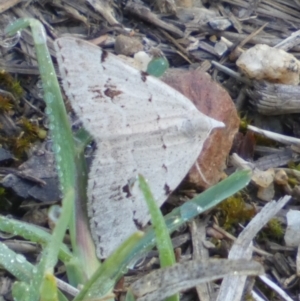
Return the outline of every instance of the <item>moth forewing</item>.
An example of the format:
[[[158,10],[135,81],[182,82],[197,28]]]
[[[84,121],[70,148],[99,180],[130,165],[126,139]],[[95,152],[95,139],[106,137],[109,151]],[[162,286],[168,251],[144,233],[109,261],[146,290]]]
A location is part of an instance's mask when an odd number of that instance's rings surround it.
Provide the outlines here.
[[[55,41],[55,47],[64,90],[70,101],[73,108],[85,127],[93,137],[97,145],[97,149],[90,170],[87,190],[88,198],[88,213],[90,220],[91,231],[97,248],[99,258],[105,258],[110,254],[128,237],[138,229],[146,225],[149,220],[148,210],[142,194],[130,189],[130,184],[140,173],[146,178],[159,206],[163,203],[172,191],[177,187],[196,160],[202,149],[205,140],[213,129],[224,125],[200,112],[186,97],[161,81],[129,66],[115,56],[90,43],[74,38],[60,38]]]

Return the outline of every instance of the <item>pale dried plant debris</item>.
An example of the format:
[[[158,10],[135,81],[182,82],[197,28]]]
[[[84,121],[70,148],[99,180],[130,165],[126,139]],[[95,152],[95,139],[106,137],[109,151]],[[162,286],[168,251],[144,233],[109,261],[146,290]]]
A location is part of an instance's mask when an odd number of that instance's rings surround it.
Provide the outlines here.
[[[276,149],[279,151],[268,154],[263,154],[263,156],[258,159],[254,161],[255,167],[260,169],[262,170],[266,170],[270,168],[273,168],[286,165],[290,162],[292,161],[294,162],[298,162],[300,158],[299,157],[299,153],[294,152],[291,148],[292,147],[288,147],[284,148],[280,148]],[[255,149],[255,153],[259,153],[257,150],[257,146]]]
[[[114,11],[112,6],[112,2],[109,0],[87,0],[87,1],[95,10],[101,14],[110,25],[115,25],[119,24],[114,15]]]
[[[185,35],[184,34],[179,28],[174,25],[170,23],[168,23],[158,18],[156,14],[152,13],[150,9],[138,3],[131,2],[127,2],[125,9],[127,12],[139,18],[169,32],[177,37],[182,37]]]
[[[156,8],[157,8],[160,13],[167,14],[175,15],[176,13],[177,8],[174,0],[156,0],[154,3]]]
[[[289,201],[292,198],[289,196],[285,196],[277,201],[273,201],[266,204],[263,208],[249,223],[246,227],[241,233],[234,243],[229,253],[228,259],[239,259],[243,258],[247,259],[251,258],[252,254],[252,241],[263,226],[267,224],[269,220],[275,216]],[[240,301],[242,296],[243,290],[245,284],[246,278],[245,276],[230,276],[225,277],[222,282],[221,288],[218,296],[217,301]]]
[[[296,113],[300,113],[300,101],[299,97],[300,91],[300,86],[278,84],[274,84],[264,81],[260,82],[255,80],[252,87],[246,90],[248,95],[250,99],[251,104],[256,108],[259,113],[266,115],[276,115]]]
[[[250,125],[248,125],[247,128],[255,133],[263,135],[265,137],[270,139],[281,143],[287,145],[293,145],[300,146],[300,139],[284,135],[273,132],[267,130],[263,130],[257,127]]]
[[[296,46],[300,44],[300,30],[293,32],[291,35],[273,47],[276,48],[278,48],[287,51]]]
[[[193,259],[196,260],[200,259],[204,260],[208,260],[209,256],[208,250],[205,246],[206,234],[207,219],[204,220],[196,219],[190,223],[190,229],[193,248]],[[212,283],[208,282],[206,283],[200,284],[196,286],[196,290],[200,301],[210,301],[213,297],[213,292]]]
[[[279,285],[269,279],[266,275],[261,275],[263,276],[259,276],[260,280],[261,280],[268,286],[278,294],[283,300],[288,301],[296,301],[293,299],[286,293],[284,291]]]
[[[296,264],[296,273],[299,278],[300,276],[300,247],[299,245],[297,249]]]
[[[141,278],[131,285],[131,289],[136,298],[137,301],[158,301],[163,300],[167,297],[172,295],[177,292],[193,287],[201,283],[221,278],[228,274],[234,274],[238,277],[244,277],[242,276],[263,274],[263,268],[258,262],[244,259],[233,260],[225,259],[209,259],[207,260],[194,260],[173,265],[172,267],[156,270]]]
[[[300,160],[299,155],[292,152],[290,148],[281,150],[280,152],[265,156],[255,161],[251,162],[247,161],[243,159],[234,152],[230,157],[230,163],[235,167],[241,169],[246,169],[257,170],[261,172],[267,170],[274,168],[276,172],[281,171],[286,173],[300,180],[300,172],[296,170],[287,168],[275,168],[276,167],[285,165],[289,162],[294,161],[296,162]]]
[[[217,69],[223,72],[236,79],[236,80],[241,82],[247,85],[249,85],[253,82],[247,78],[241,75],[240,73],[236,72],[229,68],[223,65],[218,62],[214,61],[211,61],[211,62],[216,68]]]

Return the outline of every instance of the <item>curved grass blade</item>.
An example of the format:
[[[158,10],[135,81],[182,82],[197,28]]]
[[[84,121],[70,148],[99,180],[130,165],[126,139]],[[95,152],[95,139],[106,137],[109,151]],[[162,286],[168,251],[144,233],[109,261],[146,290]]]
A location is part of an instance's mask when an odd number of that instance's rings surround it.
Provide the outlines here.
[[[156,244],[159,254],[160,264],[161,268],[162,268],[174,265],[176,262],[172,243],[168,229],[165,223],[164,218],[154,198],[149,186],[143,176],[139,175],[138,179],[140,188],[144,195],[149,211],[151,218],[151,222],[153,226],[155,235]],[[168,298],[167,297],[167,301],[179,301],[179,294],[177,294]]]
[[[6,246],[5,244],[0,242],[0,263],[2,267],[13,275],[19,280],[28,284],[30,283],[32,277],[34,266],[26,260],[24,256],[19,254],[17,254]]]
[[[40,73],[42,80],[44,92],[44,99],[47,105],[46,113],[48,114],[49,126],[54,144],[54,150],[61,189],[63,194],[62,211],[47,247],[44,249],[42,257],[37,267],[38,271],[33,277],[30,287],[29,297],[25,296],[25,300],[35,301],[39,300],[40,294],[40,289],[46,279],[47,275],[53,273],[54,265],[56,264],[59,251],[65,232],[74,212],[75,191],[77,176],[76,163],[77,159],[75,149],[75,145],[59,85],[57,80],[56,75],[46,43],[46,34],[43,26],[38,20],[27,18],[17,20],[6,28],[5,33],[8,35],[13,35],[18,31],[29,26],[31,27]]]
[[[127,266],[125,267],[123,266],[124,258],[127,258],[132,251],[132,250],[136,245],[143,237],[144,233],[142,232],[136,232],[131,236],[108,258],[88,281],[80,292],[73,301],[82,301],[95,300],[92,298],[98,298],[103,297],[110,292],[115,284],[116,274],[114,273],[123,274],[127,271]],[[119,272],[119,268],[123,268],[123,270]]]
[[[31,225],[31,224],[13,219],[8,218],[0,215],[0,230],[11,234],[20,236],[29,241],[39,243],[37,244],[45,245],[49,242],[51,238],[51,234],[42,229],[35,225]],[[65,263],[69,261],[74,257],[66,245],[62,244],[58,254],[58,258]]]

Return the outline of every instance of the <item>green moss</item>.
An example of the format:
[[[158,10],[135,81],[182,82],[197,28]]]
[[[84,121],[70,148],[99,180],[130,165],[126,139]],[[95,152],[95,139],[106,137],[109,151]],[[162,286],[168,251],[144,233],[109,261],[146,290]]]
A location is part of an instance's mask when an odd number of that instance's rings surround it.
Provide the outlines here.
[[[40,126],[32,122],[26,118],[22,117],[17,123],[21,130],[21,132],[15,136],[5,137],[4,135],[0,135],[0,142],[6,148],[10,149],[17,158],[21,158],[24,154],[31,146],[35,142],[39,139],[43,139],[47,136],[45,135],[46,131],[44,129],[40,128]]]
[[[277,240],[281,240],[283,238],[285,231],[282,225],[278,219],[276,218],[272,218],[267,224],[262,231],[261,235],[266,236],[269,238],[272,238]]]
[[[241,193],[239,193],[229,198],[223,202],[216,208],[220,210],[220,222],[222,225],[226,230],[230,230],[235,226],[240,223],[243,224],[251,219],[255,214],[255,208],[246,204]]]
[[[13,104],[9,98],[4,96],[0,95],[0,113],[7,112],[8,112],[13,108]]]
[[[290,161],[288,164],[288,168],[295,170],[300,171],[300,163],[298,164],[294,163],[296,162]]]
[[[21,118],[20,122],[19,122],[22,128],[25,133],[26,134],[31,138],[37,138],[39,130],[39,126],[33,123],[29,120],[23,117],[24,118]]]
[[[247,115],[242,116],[241,114],[240,119],[240,131],[244,133],[247,131],[247,127],[251,122],[252,121],[248,119]]]
[[[298,181],[297,177],[293,176],[289,174],[288,175],[288,184],[292,186],[292,187],[296,187],[294,186],[299,185],[299,179]],[[288,168],[296,171],[300,171],[300,164],[296,164],[295,162],[291,161],[287,164],[288,166]]]
[[[24,154],[37,139],[44,139],[48,133],[43,129],[42,129],[37,125],[33,123],[25,117],[16,117],[18,110],[14,107],[18,102],[19,99],[24,93],[20,83],[16,80],[9,74],[3,71],[0,71],[0,88],[12,94],[15,99],[13,100],[9,97],[4,96],[0,94],[0,114],[11,112],[10,115],[13,116],[16,121],[16,125],[21,129],[14,136],[12,135],[8,137],[6,136],[6,132],[0,135],[0,143],[6,148],[11,150],[17,158],[21,158]],[[17,101],[15,104],[14,100]],[[1,124],[0,129],[1,131]]]
[[[0,85],[4,91],[5,90],[13,94],[16,98],[20,98],[23,94],[24,93],[19,81],[15,80],[11,75],[3,71],[1,72],[0,73]]]
[[[5,194],[5,188],[1,187],[0,188],[0,197],[3,197]]]
[[[294,177],[288,177],[288,184],[292,186],[293,187],[297,185],[299,185],[299,180]]]
[[[17,156],[21,156],[26,150],[30,148],[31,144],[35,142],[36,140],[40,138],[40,127],[32,122],[26,118],[20,118],[22,119],[18,122],[22,129],[22,132],[20,136],[15,138],[13,142],[13,149],[15,153]]]

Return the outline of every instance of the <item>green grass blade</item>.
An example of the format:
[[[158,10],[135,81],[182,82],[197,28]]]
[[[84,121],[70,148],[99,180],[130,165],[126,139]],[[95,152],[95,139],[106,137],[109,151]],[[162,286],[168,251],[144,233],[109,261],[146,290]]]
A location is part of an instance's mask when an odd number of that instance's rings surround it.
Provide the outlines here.
[[[42,257],[37,269],[39,271],[33,277],[30,288],[30,301],[39,300],[40,292],[40,288],[46,283],[48,275],[53,273],[54,265],[56,264],[58,255],[62,240],[72,215],[74,208],[73,208],[75,197],[74,187],[76,187],[76,171],[75,160],[76,158],[75,145],[59,85],[57,80],[56,75],[46,43],[46,34],[42,25],[38,20],[32,19],[19,19],[7,28],[5,32],[10,35],[28,26],[32,27],[31,28],[41,77],[43,85],[44,95],[44,99],[47,105],[46,112],[48,116],[49,126],[54,144],[54,150],[61,189],[63,196],[63,200],[62,213],[54,230],[46,249],[44,249]]]
[[[62,211],[55,228],[53,232],[49,242],[44,250],[43,250],[41,259],[36,268],[37,272],[33,274],[32,281],[31,279],[28,295],[23,299],[26,301],[37,301],[46,296],[41,296],[41,293],[44,292],[43,288],[48,286],[48,280],[51,274],[53,276],[53,270],[56,263],[59,250],[62,244],[62,241],[65,234],[65,230],[70,220],[70,218],[73,209],[74,191],[70,191],[70,193],[66,195],[65,199],[63,201],[63,206]]]
[[[243,188],[250,182],[251,178],[251,171],[246,170],[236,172],[224,180],[212,187],[203,192],[189,201],[185,203],[181,206],[175,209],[170,213],[165,216],[165,221],[167,225],[170,232],[171,233],[177,229],[181,226],[186,222],[189,221],[200,214],[214,207],[220,203],[220,202],[239,191]],[[152,235],[153,230],[151,226],[149,230],[149,239]],[[148,242],[145,242],[145,245],[148,245]]]
[[[56,262],[55,257],[58,253],[60,243],[57,238],[61,239],[68,225],[70,230],[72,245],[74,252],[80,259],[85,250],[78,251],[81,245],[76,240],[76,222],[74,207],[74,203],[76,200],[76,213],[81,212],[81,204],[78,203],[86,200],[86,194],[85,187],[82,189],[86,180],[86,174],[84,169],[83,156],[77,154],[74,140],[59,85],[57,80],[56,75],[46,43],[46,34],[42,25],[38,20],[32,19],[20,19],[15,22],[6,28],[5,33],[11,35],[28,26],[31,27],[38,63],[44,91],[44,99],[47,105],[46,112],[48,116],[49,123],[49,127],[53,141],[55,155],[59,180],[63,197],[63,205],[61,217],[68,220],[59,223],[60,227],[56,226],[50,241],[49,248],[42,253],[47,257],[46,260],[41,260],[40,266],[44,266],[45,275],[51,271]],[[84,260],[80,260],[82,274],[85,274],[85,268],[91,265],[85,265]],[[85,280],[86,274],[77,281],[81,282]],[[96,262],[96,256],[90,252],[89,256],[93,256],[94,262]],[[69,212],[63,212],[65,208],[69,208]],[[70,204],[64,204],[64,202],[70,202]]]
[[[159,254],[160,264],[161,268],[171,266],[176,263],[175,255],[174,254],[173,247],[169,232],[164,220],[164,218],[153,196],[149,186],[143,176],[139,175],[139,185],[144,195],[149,211],[151,218],[151,222],[153,226],[155,235],[156,244]],[[168,301],[179,301],[179,294],[175,294],[175,295],[167,298]]]
[[[42,81],[44,93],[44,99],[47,105],[46,112],[48,116],[49,123],[49,127],[53,141],[55,157],[62,191],[64,195],[69,192],[69,189],[75,187],[76,179],[76,171],[75,160],[76,154],[75,149],[75,145],[71,129],[59,85],[46,42],[46,34],[43,25],[37,20],[29,18],[19,19],[7,27],[5,31],[6,35],[13,35],[19,30],[21,30],[29,26],[31,27],[39,68],[40,74]]]
[[[32,272],[34,268],[34,266],[27,261],[23,255],[17,254],[6,246],[5,244],[0,242],[0,265],[17,278],[17,279],[26,283],[30,283],[32,276]]]
[[[135,247],[137,243],[141,240],[143,236],[143,232],[136,232],[131,236],[108,258],[106,260],[86,284],[73,301],[79,301],[88,300],[93,298],[99,298],[104,296],[112,290],[116,282],[116,275],[124,274],[128,268],[122,264]]]
[[[41,288],[41,296],[40,301],[58,301],[58,297],[57,290],[56,280],[53,274],[50,274],[46,275]]]
[[[37,268],[33,265],[27,261],[23,255],[17,254],[6,246],[5,244],[0,242],[0,264],[5,270],[9,272],[18,279],[13,285],[12,289],[12,293],[15,300],[22,300],[34,298],[36,292],[31,289],[30,285],[34,274],[37,273]],[[45,295],[49,296],[58,294],[59,298],[62,301],[67,300],[63,294],[54,286],[51,290],[47,289]]]
[[[49,242],[51,238],[51,234],[42,229],[35,225],[28,224],[28,223],[8,218],[0,215],[0,230],[9,233],[20,236],[32,242],[39,243],[37,244],[45,245]],[[65,263],[71,260],[73,257],[72,253],[69,250],[66,245],[63,244],[59,251],[58,258]]]
[[[100,265],[100,262],[96,255],[95,245],[90,233],[89,225],[89,221],[87,217],[86,209],[87,197],[87,180],[88,182],[86,160],[84,153],[84,148],[82,143],[77,147],[78,155],[76,164],[78,173],[81,177],[78,177],[78,181],[76,189],[75,211],[70,222],[70,234],[73,252],[81,266],[82,271],[84,271],[85,277],[81,279],[81,284],[85,283],[94,273]],[[84,134],[80,136],[82,138],[86,137],[87,140],[81,140],[81,142],[89,141],[89,137],[85,131],[80,132]]]
[[[13,283],[12,290],[12,294],[13,298],[15,301],[24,300],[24,296],[28,296],[29,294],[29,285],[27,283],[23,282],[22,282],[17,281]]]

